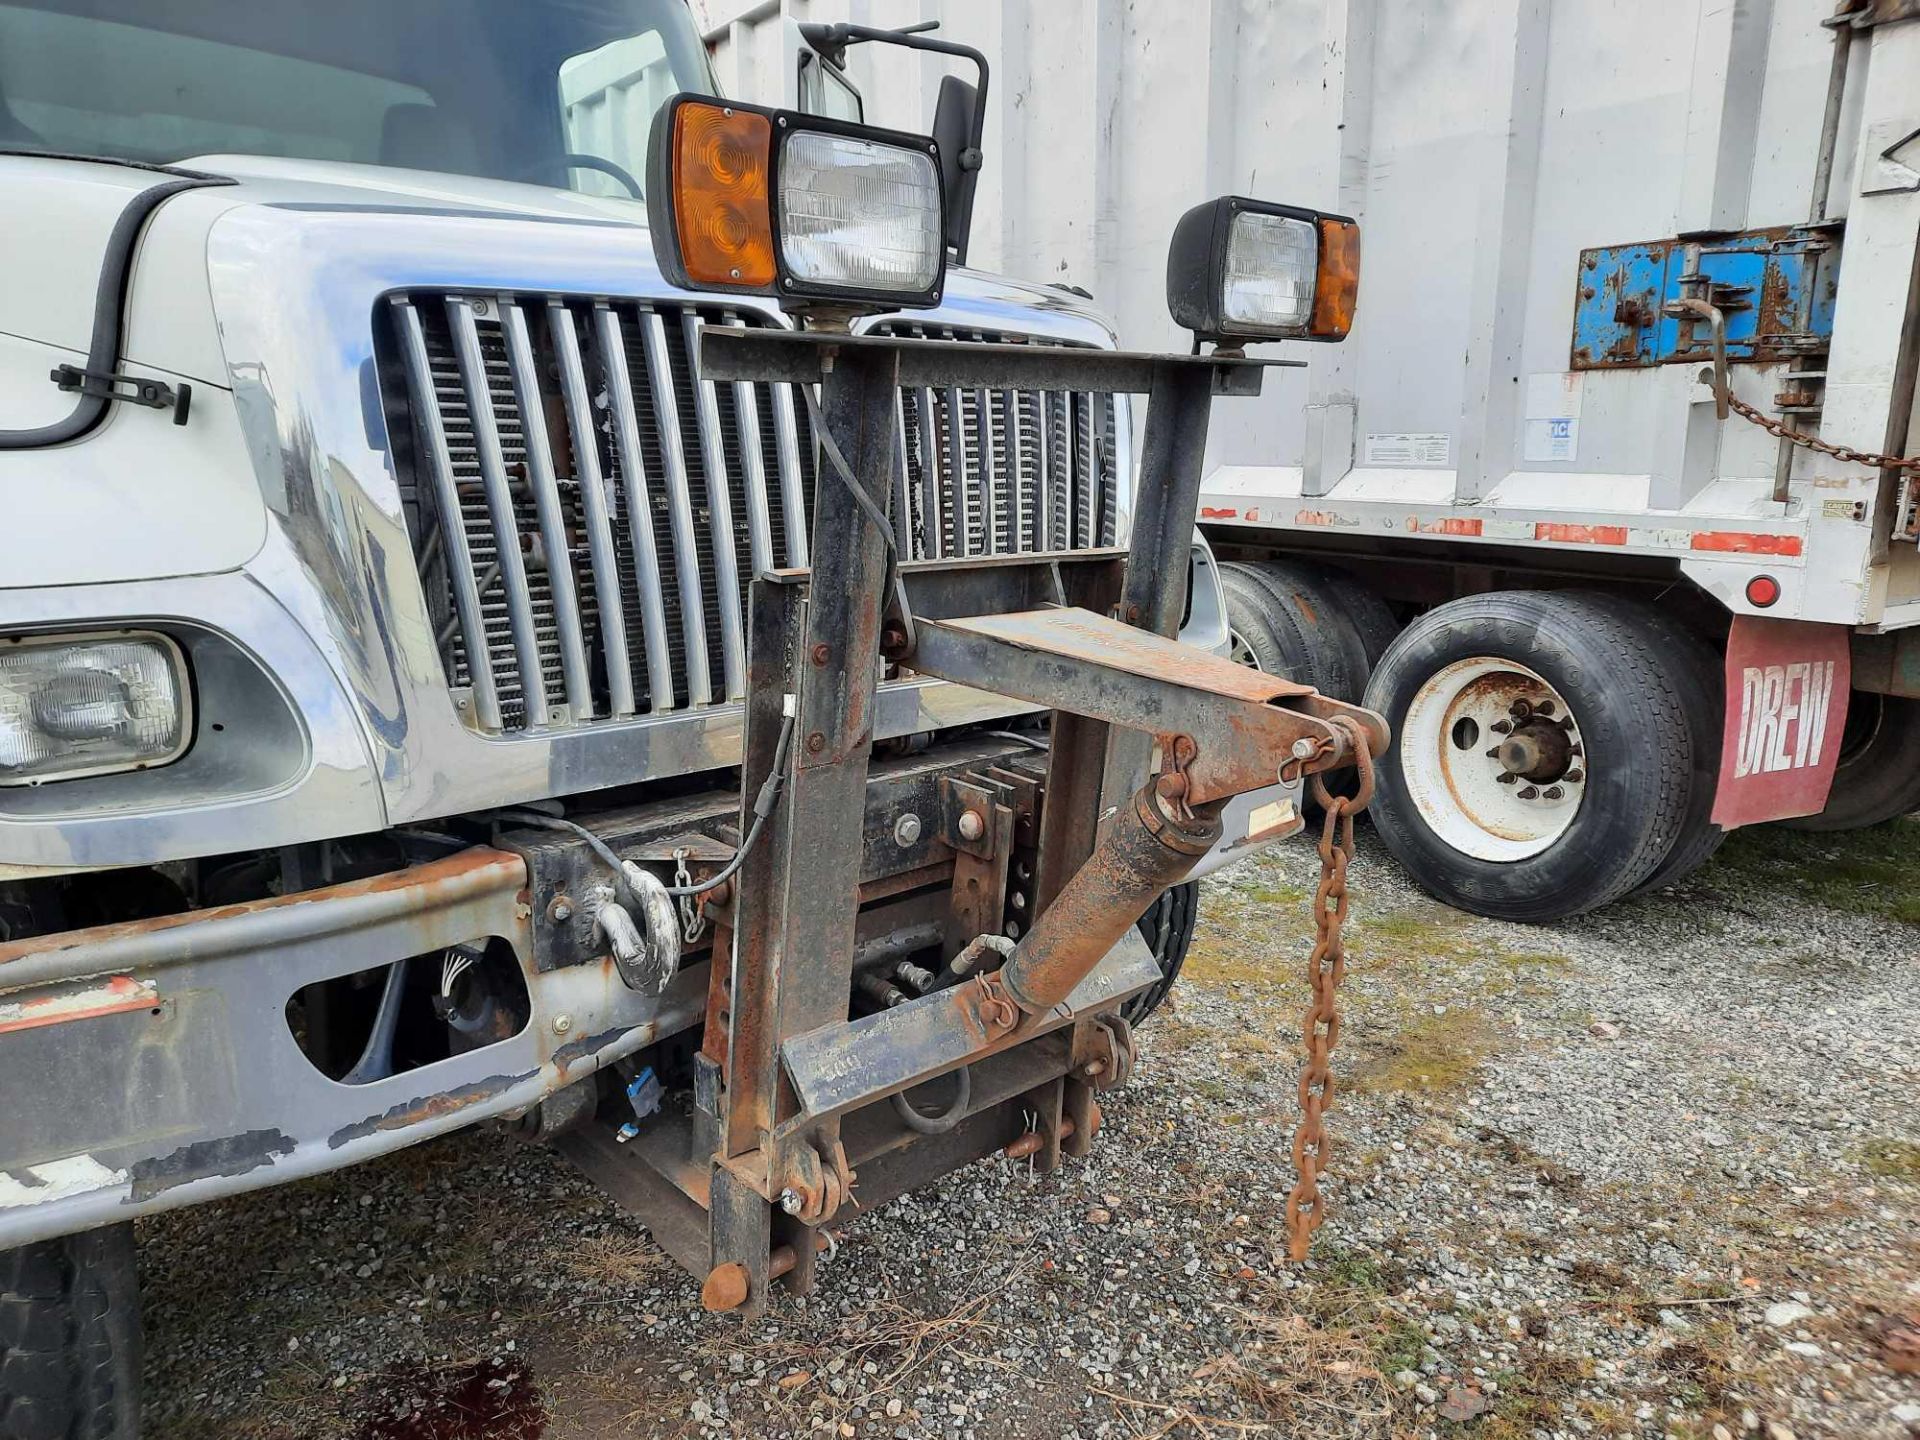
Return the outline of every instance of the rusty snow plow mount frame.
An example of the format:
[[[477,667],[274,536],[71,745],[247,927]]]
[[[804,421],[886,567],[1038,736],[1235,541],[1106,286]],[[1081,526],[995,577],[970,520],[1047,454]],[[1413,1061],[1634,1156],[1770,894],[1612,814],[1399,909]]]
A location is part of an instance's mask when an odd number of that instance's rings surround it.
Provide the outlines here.
[[[1088,1149],[1100,1119],[1094,1093],[1126,1081],[1134,1043],[1119,1006],[1160,978],[1135,924],[1155,897],[1186,877],[1220,834],[1219,814],[1230,796],[1353,763],[1355,748],[1384,749],[1386,726],[1370,713],[1174,642],[1185,584],[1178,565],[1193,524],[1212,397],[1258,394],[1263,363],[1232,355],[1188,357],[713,328],[703,335],[702,366],[712,379],[819,384],[828,455],[814,511],[811,572],[771,572],[752,583],[742,820],[776,764],[788,766],[785,795],[721,904],[709,903],[718,961],[711,972],[691,1115],[651,1121],[640,1143],[621,1146],[603,1123],[560,1142],[589,1173],[640,1213],[670,1253],[699,1276],[708,1308],[761,1310],[774,1278],[807,1291],[829,1225],[1010,1145],[1045,1170]],[[1150,396],[1130,548],[894,565],[881,517],[897,524],[897,391],[948,386],[1117,392]],[[876,681],[883,658],[912,671],[1049,707],[1056,713],[1043,772],[1008,764],[942,782],[944,838],[955,856],[945,968],[920,996],[894,992],[879,1011],[851,1019]],[[1033,827],[1032,923],[1018,936],[968,934],[972,917],[998,916],[1014,823]],[[1271,809],[1266,839],[1301,828],[1292,806]],[[942,1108],[932,1115],[904,1093],[931,1081]]]

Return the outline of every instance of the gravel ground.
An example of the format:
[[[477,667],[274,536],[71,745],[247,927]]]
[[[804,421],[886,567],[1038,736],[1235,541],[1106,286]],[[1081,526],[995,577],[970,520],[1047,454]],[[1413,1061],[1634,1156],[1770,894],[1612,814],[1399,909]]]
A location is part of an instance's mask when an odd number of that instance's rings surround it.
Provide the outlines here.
[[[1848,837],[1742,834],[1688,886],[1557,927],[1476,921],[1426,900],[1363,833],[1355,890],[1330,1217],[1305,1268],[1286,1263],[1283,1224],[1312,854],[1303,839],[1208,882],[1189,976],[1143,1036],[1143,1064],[1087,1160],[1038,1178],[1022,1163],[987,1161],[857,1221],[812,1298],[784,1298],[755,1326],[700,1312],[695,1290],[630,1219],[551,1155],[480,1132],[419,1148],[379,1165],[144,1223],[150,1436],[383,1440],[569,1440],[624,1435],[852,1435],[988,1440],[1019,1436],[1630,1437],[1893,1440],[1920,1434],[1920,1004],[1920,825]]]

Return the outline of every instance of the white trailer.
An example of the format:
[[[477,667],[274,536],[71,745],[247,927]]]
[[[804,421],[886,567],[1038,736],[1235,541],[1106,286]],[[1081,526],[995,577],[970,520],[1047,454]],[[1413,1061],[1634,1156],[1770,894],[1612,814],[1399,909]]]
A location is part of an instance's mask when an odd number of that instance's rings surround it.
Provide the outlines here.
[[[1262,403],[1215,433],[1201,519],[1225,570],[1240,654],[1386,712],[1399,737],[1373,808],[1380,833],[1421,882],[1463,908],[1518,918],[1554,919],[1682,878],[1735,826],[1774,819],[1835,829],[1881,821],[1920,806],[1919,463],[1882,463],[1912,454],[1920,331],[1920,4],[1897,0],[1647,0],[1441,0],[1391,7],[1374,0],[1215,0],[1209,6],[868,1],[850,17],[877,25],[929,20],[987,52],[996,68],[985,151],[999,199],[977,219],[978,252],[1005,269],[1088,288],[1132,345],[1164,343],[1170,327],[1154,262],[1177,215],[1202,192],[1283,193],[1359,219],[1364,251],[1357,324],[1345,345],[1301,348],[1310,366],[1276,374]],[[701,0],[720,72],[804,66],[769,20],[811,17],[812,4]],[[852,61],[846,78],[875,106],[923,105],[939,70]]]

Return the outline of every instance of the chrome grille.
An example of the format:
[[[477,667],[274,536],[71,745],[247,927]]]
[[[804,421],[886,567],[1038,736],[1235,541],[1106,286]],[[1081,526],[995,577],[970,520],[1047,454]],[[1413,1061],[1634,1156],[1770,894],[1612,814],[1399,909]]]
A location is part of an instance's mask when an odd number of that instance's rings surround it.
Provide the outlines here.
[[[664,302],[438,293],[394,296],[380,364],[418,566],[450,684],[484,732],[513,732],[698,708],[741,698],[745,689],[745,584],[766,568],[806,565],[816,459],[805,399],[790,386],[709,381],[697,372],[698,334],[705,324],[766,324],[750,313]],[[1057,392],[921,391],[902,394],[898,427],[905,462],[894,509],[904,550],[916,558],[947,558],[1112,544],[1119,510],[1113,398]],[[999,334],[904,324],[893,332],[961,340],[1016,340]]]

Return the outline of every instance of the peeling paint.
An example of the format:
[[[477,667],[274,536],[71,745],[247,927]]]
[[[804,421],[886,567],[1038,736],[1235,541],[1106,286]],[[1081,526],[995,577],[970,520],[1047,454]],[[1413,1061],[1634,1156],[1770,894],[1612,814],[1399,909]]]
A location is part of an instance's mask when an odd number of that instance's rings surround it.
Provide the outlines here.
[[[88,1154],[77,1154],[37,1164],[0,1171],[0,1209],[11,1209],[44,1204],[127,1184],[127,1171],[109,1167]]]

